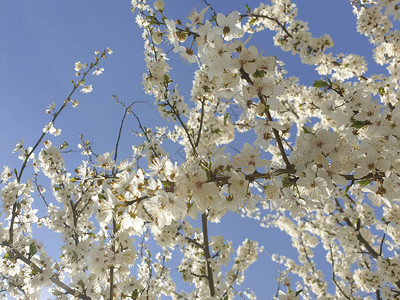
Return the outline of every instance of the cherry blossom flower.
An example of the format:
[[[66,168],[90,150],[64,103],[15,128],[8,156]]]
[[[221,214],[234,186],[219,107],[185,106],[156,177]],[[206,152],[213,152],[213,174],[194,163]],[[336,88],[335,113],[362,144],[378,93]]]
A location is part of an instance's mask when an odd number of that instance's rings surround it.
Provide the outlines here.
[[[226,16],[222,14],[221,13],[217,14],[217,21],[218,27],[214,29],[216,30],[216,34],[221,35],[223,36],[225,40],[231,40],[234,38],[238,38],[242,36],[243,32],[243,31],[240,26],[239,17],[239,12],[235,11],[233,11],[227,16]]]

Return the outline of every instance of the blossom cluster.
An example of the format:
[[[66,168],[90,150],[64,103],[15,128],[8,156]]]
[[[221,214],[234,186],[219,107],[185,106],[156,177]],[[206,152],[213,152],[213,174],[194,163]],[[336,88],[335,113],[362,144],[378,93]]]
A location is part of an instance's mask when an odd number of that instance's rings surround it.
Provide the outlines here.
[[[306,22],[298,19],[296,5],[289,0],[272,0],[270,5],[261,4],[256,8],[222,14],[207,5],[199,11],[194,10],[185,22],[168,18],[168,7],[161,1],[132,0],[132,9],[143,32],[146,71],[143,75],[144,91],[154,97],[154,102],[167,125],[153,129],[143,127],[138,116],[127,107],[126,112],[136,116],[144,143],[133,147],[133,158],[117,160],[118,143],[114,151],[93,156],[90,142],[83,139],[79,147],[86,158],[73,172],[67,171],[60,148],[43,139],[47,134],[60,135],[62,130],[54,128],[55,120],[70,101],[74,107],[79,103],[68,98],[57,112],[53,103],[45,111],[54,117],[43,129],[43,134],[35,146],[25,148],[22,141],[16,147],[23,164],[19,171],[5,167],[1,177],[2,211],[0,245],[2,283],[0,290],[16,297],[40,298],[41,287],[50,286],[57,299],[156,299],[163,295],[178,299],[232,299],[237,296],[255,299],[254,292],[238,290],[245,279],[245,272],[264,250],[261,242],[246,240],[235,248],[232,242],[221,236],[208,236],[209,222],[223,222],[225,215],[232,212],[257,220],[263,228],[276,227],[287,233],[299,255],[297,259],[273,254],[273,260],[285,266],[280,277],[287,289],[280,288],[275,298],[286,299],[364,299],[375,293],[377,299],[393,299],[400,295],[399,229],[400,196],[399,83],[399,31],[392,28],[394,20],[399,19],[399,10],[389,1],[352,1],[358,31],[368,37],[375,46],[374,57],[377,63],[387,66],[388,74],[367,76],[367,64],[362,56],[326,53],[334,42],[329,36],[313,37]],[[284,51],[289,51],[317,70],[314,86],[301,85],[296,77],[288,77],[281,62],[252,45],[251,36],[265,30],[275,31],[274,43]],[[180,91],[172,75],[163,43],[172,45],[174,53],[196,67],[189,101]],[[35,189],[44,201],[43,193],[35,178],[23,179],[24,169],[32,166],[35,173],[48,177],[55,202],[46,203],[46,216],[39,219],[33,206]],[[76,63],[74,69],[79,80],[73,83],[73,92],[89,93],[94,87],[86,84],[86,74],[100,75],[105,69],[98,66],[99,61],[112,53],[110,48],[97,53],[92,64]],[[40,242],[32,236],[31,225],[36,223],[62,235],[61,258],[50,258]],[[313,259],[317,248],[322,249],[331,268],[331,284]],[[178,162],[166,152],[165,139],[183,147],[186,159]],[[189,286],[187,290],[178,290],[172,273],[175,269]],[[149,239],[158,245],[160,251],[155,255]],[[177,266],[169,266],[177,254],[181,259]],[[246,132],[251,141],[244,142],[239,136]],[[239,111],[238,119],[233,120],[231,110]],[[195,227],[194,219],[200,219],[201,228]],[[233,146],[237,149],[233,154],[227,146]],[[139,162],[145,161],[146,167],[140,167]]]

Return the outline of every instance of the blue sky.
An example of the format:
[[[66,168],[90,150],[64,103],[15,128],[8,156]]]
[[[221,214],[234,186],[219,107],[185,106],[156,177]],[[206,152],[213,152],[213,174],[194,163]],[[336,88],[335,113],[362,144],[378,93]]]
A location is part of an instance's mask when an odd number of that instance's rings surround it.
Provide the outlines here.
[[[0,101],[1,105],[0,112],[0,167],[5,164],[18,169],[21,164],[11,152],[18,141],[24,136],[25,146],[33,145],[50,119],[45,113],[46,106],[54,101],[58,108],[72,89],[70,80],[75,79],[73,67],[76,61],[91,62],[95,51],[110,47],[115,51],[108,60],[101,62],[106,71],[99,77],[89,76],[88,83],[93,84],[94,90],[91,94],[84,95],[77,93],[74,98],[81,103],[76,109],[68,108],[57,122],[55,127],[63,129],[61,136],[53,139],[57,145],[66,140],[74,150],[79,141],[78,134],[82,133],[93,142],[96,153],[113,151],[120,122],[123,112],[122,108],[114,103],[111,95],[116,93],[123,102],[148,101],[151,105],[154,100],[145,94],[141,85],[144,67],[141,31],[137,27],[130,9],[130,1],[79,0],[59,1],[32,1],[14,0],[3,2],[0,12]],[[326,33],[331,35],[335,43],[333,53],[355,53],[366,57],[371,73],[383,71],[371,61],[372,55],[368,41],[357,33],[355,27],[355,20],[348,0],[303,0],[294,2],[299,6],[299,18],[308,22],[314,36],[318,37]],[[255,224],[248,225],[238,216],[229,216],[220,224],[210,226],[210,233],[218,235],[222,233],[229,239],[234,239],[236,247],[246,236],[262,241],[268,251],[290,254],[291,244],[278,233],[258,228]],[[274,47],[272,43],[272,34],[266,31],[255,35],[250,43],[257,46],[267,54],[274,55],[285,62],[290,74],[299,77],[302,83],[311,84],[320,78],[311,66],[302,66],[297,58]],[[270,299],[276,290],[276,266],[268,264],[269,256],[263,256],[258,263],[262,266],[253,269],[244,285],[256,290],[261,299]],[[182,60],[172,58],[171,63],[174,69],[171,73],[185,97],[189,97],[193,68],[187,66]],[[201,8],[205,5],[198,0],[166,0],[165,15],[183,20],[193,7]],[[119,152],[121,158],[131,157],[131,145],[138,141],[128,132],[139,130],[135,120],[131,117],[126,123]],[[257,1],[228,1],[208,0],[217,12],[227,13],[233,8],[245,13],[245,3],[253,8],[259,5]],[[142,123],[148,127],[162,124],[157,117],[157,109],[149,105],[137,104],[136,111],[140,114]],[[66,155],[68,168],[72,170],[83,159],[77,152]]]

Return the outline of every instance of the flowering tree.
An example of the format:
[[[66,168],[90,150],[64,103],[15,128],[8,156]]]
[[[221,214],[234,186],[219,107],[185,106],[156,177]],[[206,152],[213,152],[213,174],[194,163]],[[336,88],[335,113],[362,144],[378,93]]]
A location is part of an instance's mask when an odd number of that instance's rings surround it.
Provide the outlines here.
[[[274,297],[278,299],[392,299],[400,297],[399,221],[400,217],[400,111],[398,107],[400,70],[400,32],[392,27],[400,17],[400,6],[393,1],[375,0],[351,0],[357,20],[357,30],[369,38],[374,47],[374,60],[387,68],[387,74],[366,76],[367,64],[363,58],[355,54],[335,56],[327,51],[334,44],[328,34],[316,39],[308,30],[307,23],[298,19],[296,6],[289,0],[275,0],[255,8],[245,7],[243,12],[234,11],[226,15],[217,12],[205,1],[201,11],[194,10],[186,21],[172,19],[165,15],[163,1],[132,0],[132,9],[143,32],[147,70],[143,77],[144,91],[153,96],[160,114],[167,122],[164,128],[145,128],[131,106],[114,99],[126,109],[120,128],[129,114],[136,119],[144,144],[134,146],[133,160],[118,159],[119,136],[113,152],[94,156],[91,143],[83,139],[79,146],[87,159],[73,170],[66,170],[61,150],[67,145],[54,146],[48,136],[61,134],[54,123],[68,106],[76,107],[79,103],[71,97],[77,91],[88,94],[94,88],[86,82],[88,74],[101,75],[101,61],[112,53],[111,49],[95,53],[95,60],[88,64],[77,62],[75,68],[77,78],[70,93],[60,107],[50,104],[46,111],[52,117],[34,146],[26,147],[22,141],[15,147],[23,166],[12,169],[5,165],[1,178],[1,183],[0,288],[4,296],[10,295],[19,299],[39,299],[43,287],[49,287],[56,299],[153,299],[168,295],[174,299],[232,299],[236,297],[255,299],[255,294],[241,285],[246,270],[264,249],[256,241],[246,240],[236,249],[223,236],[208,236],[209,222],[223,222],[226,214],[234,212],[258,221],[262,227],[277,227],[289,235],[298,254],[297,260],[273,254],[273,260],[284,265],[278,280],[283,284]],[[304,64],[313,65],[318,73],[313,86],[300,85],[297,78],[289,77],[278,58],[262,54],[252,43],[251,36],[265,30],[275,31],[274,43],[283,50],[298,56]],[[171,75],[166,52],[160,45],[169,42],[174,52],[196,67],[190,102],[181,95]],[[63,241],[60,258],[51,257],[32,230],[34,223],[61,234]],[[174,161],[162,147],[166,139],[182,146],[186,157],[184,161]],[[322,272],[314,260],[314,250],[318,245],[324,248],[331,273]],[[48,203],[36,179],[38,175],[48,177],[55,202]],[[44,201],[47,208],[46,216],[38,219],[34,201]],[[184,290],[178,289],[174,279],[179,275],[188,284]],[[253,140],[251,145],[237,137],[239,132],[246,132]],[[157,255],[147,242],[151,237],[159,245]],[[225,145],[241,145],[237,153],[230,154]],[[176,255],[182,258],[178,265],[170,266],[171,258]],[[32,178],[25,176],[28,167],[35,171]],[[232,119],[232,109],[241,113],[237,120]],[[201,228],[193,227],[195,218],[200,218]]]

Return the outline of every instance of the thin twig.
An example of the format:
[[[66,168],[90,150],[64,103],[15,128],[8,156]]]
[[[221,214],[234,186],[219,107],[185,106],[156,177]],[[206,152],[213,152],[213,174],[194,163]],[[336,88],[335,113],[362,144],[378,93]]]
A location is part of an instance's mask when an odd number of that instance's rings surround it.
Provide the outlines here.
[[[197,157],[197,154],[196,147],[188,130],[187,127],[181,118],[180,115],[171,104],[167,97],[166,96],[166,101],[168,105],[171,109],[174,115],[178,120],[185,132],[188,138],[189,142],[190,143],[193,150],[193,152]]]
[[[335,284],[346,299],[351,299],[342,289],[338,282],[336,280],[335,266],[333,254],[332,247],[333,246],[329,245],[331,258],[332,272],[332,279],[334,283]]]
[[[135,102],[132,102],[129,106],[125,108],[125,111],[122,119],[121,122],[120,126],[117,140],[115,148],[114,159],[115,162],[117,159],[119,144],[122,131],[124,122],[127,115],[131,110],[131,108]]]
[[[278,19],[264,15],[254,14],[244,14],[239,16],[242,18],[247,17],[265,18],[276,23],[286,34],[288,37],[293,38],[292,34],[288,32],[288,31],[285,25],[282,24]]]
[[[49,206],[42,192],[37,180],[37,174],[35,174],[37,173],[33,174],[34,183],[37,191],[38,191],[39,195],[42,199],[46,206],[46,207],[50,207]]]

